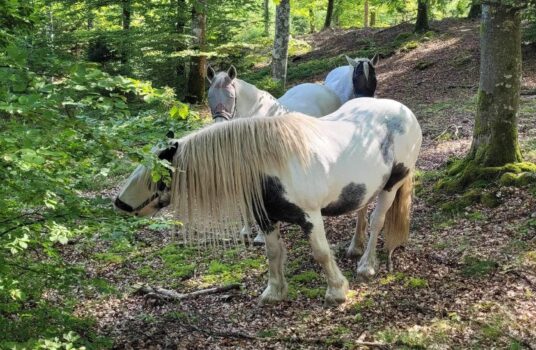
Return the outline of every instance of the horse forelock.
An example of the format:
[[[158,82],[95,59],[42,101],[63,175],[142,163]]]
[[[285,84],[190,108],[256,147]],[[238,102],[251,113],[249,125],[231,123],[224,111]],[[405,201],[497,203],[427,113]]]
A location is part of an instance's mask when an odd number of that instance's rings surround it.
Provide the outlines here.
[[[289,159],[296,159],[305,167],[309,165],[311,154],[311,144],[317,129],[317,121],[312,118],[295,114],[285,116],[277,117],[263,117],[251,119],[239,119],[224,123],[215,124],[183,139],[180,150],[176,155],[174,165],[178,168],[172,184],[172,205],[183,221],[197,227],[202,227],[210,231],[231,232],[237,231],[244,222],[251,222],[257,214],[266,214],[262,197],[262,176],[268,173],[284,174],[288,169]]]

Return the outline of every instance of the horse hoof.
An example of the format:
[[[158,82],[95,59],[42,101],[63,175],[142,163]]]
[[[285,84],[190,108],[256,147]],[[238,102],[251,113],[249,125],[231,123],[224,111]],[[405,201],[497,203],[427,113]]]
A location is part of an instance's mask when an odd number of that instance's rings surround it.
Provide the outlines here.
[[[362,256],[364,252],[364,250],[360,249],[349,249],[347,250],[346,251],[346,257],[352,259],[356,259]]]
[[[327,289],[325,297],[325,304],[329,306],[335,306],[345,302],[346,300],[346,295],[348,292],[348,281],[345,279],[342,286],[338,288],[330,287]]]
[[[357,270],[357,276],[358,280],[365,282],[370,280],[376,273],[376,269],[371,265],[365,265],[363,266],[359,266]]]
[[[257,235],[253,241],[253,245],[256,246],[264,246],[265,244],[264,236],[259,234],[260,235]]]
[[[287,289],[286,287],[281,288],[275,287],[269,285],[263,292],[259,300],[259,304],[262,306],[263,305],[274,304],[286,299]]]

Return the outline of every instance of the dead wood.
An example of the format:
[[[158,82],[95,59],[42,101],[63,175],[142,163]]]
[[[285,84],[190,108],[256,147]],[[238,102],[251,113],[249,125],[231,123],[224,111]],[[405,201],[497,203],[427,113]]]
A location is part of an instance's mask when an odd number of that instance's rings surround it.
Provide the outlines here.
[[[152,287],[147,285],[143,285],[138,288],[134,293],[144,295],[145,299],[153,299],[169,301],[180,301],[185,299],[192,298],[202,295],[219,293],[234,290],[240,289],[241,285],[239,284],[230,284],[223,286],[204,289],[188,293],[179,293],[173,290],[166,289],[159,287]]]

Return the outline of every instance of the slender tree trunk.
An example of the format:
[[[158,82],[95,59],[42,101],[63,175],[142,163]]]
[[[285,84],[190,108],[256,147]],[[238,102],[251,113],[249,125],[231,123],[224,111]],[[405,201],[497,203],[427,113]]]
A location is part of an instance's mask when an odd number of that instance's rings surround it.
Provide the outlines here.
[[[203,101],[205,97],[206,64],[206,56],[199,56],[195,57],[191,57],[188,84],[188,92],[186,98],[187,101],[191,103],[199,103]],[[192,7],[192,34],[195,38],[193,48],[195,50],[201,52],[205,49],[206,43],[206,0],[196,0]]]
[[[369,2],[370,1],[366,0],[364,2],[364,21],[363,26],[364,28],[368,28],[369,26]]]
[[[286,82],[287,68],[289,35],[290,19],[290,0],[281,0],[278,6],[276,6],[276,17],[274,45],[272,67],[272,75],[273,79],[280,82],[281,86],[285,86]]]
[[[129,74],[130,72],[129,62],[130,50],[130,30],[132,10],[132,6],[131,0],[121,0],[122,18],[122,26],[123,32],[121,54],[121,60],[122,68],[121,70],[123,74]]]
[[[374,10],[370,12],[370,27],[375,27],[376,23],[376,10],[375,12]]]
[[[86,0],[87,22],[87,30],[89,31],[93,29],[94,25],[94,18],[93,7],[90,0]]]
[[[475,19],[480,18],[482,10],[482,7],[479,0],[473,0],[467,18],[470,19]]]
[[[310,33],[314,33],[316,31],[315,24],[315,14],[313,8],[310,7],[309,10],[309,19],[310,29]]]
[[[428,0],[418,0],[418,9],[416,22],[415,27],[415,32],[420,33],[424,32],[428,30],[429,30],[428,13]]]
[[[474,128],[472,144],[467,158],[482,166],[499,166],[514,162],[518,162],[522,160],[518,141],[517,118],[521,77],[521,11],[508,6],[491,3],[482,6],[480,83],[477,104],[477,111]]]
[[[324,29],[331,27],[332,18],[333,16],[334,4],[335,0],[328,0],[328,3],[326,15],[324,26]]]
[[[269,34],[270,26],[270,11],[269,0],[264,0],[264,11],[263,15],[264,19],[264,35],[267,37],[269,37],[270,33]]]
[[[184,30],[188,19],[188,14],[189,12],[187,7],[186,0],[176,0],[176,21],[175,30],[178,35],[184,34]],[[176,82],[175,89],[177,96],[181,96],[184,92],[186,75],[185,62],[183,58],[177,56],[176,61]],[[175,48],[176,51],[181,51],[187,48],[184,42],[182,42],[183,39],[178,38]]]

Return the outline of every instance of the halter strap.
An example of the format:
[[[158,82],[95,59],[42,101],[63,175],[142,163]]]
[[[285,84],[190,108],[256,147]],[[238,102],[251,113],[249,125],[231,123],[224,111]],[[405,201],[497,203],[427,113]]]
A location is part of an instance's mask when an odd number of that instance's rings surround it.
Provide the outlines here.
[[[146,206],[155,199],[159,197],[159,195],[157,192],[150,197],[139,205],[138,207],[134,208],[133,208],[132,212],[138,211]]]

